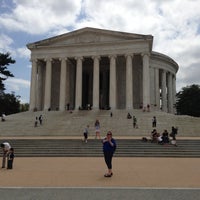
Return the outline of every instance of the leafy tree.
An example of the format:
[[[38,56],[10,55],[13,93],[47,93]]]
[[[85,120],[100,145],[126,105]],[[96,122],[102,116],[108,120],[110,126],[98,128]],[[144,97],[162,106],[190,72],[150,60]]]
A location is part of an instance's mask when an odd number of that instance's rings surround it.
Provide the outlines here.
[[[181,91],[176,94],[177,98],[176,105],[177,113],[181,115],[188,115],[196,117],[200,117],[200,86],[198,85],[193,84],[193,85],[185,87],[183,87]]]
[[[0,90],[1,92],[5,90],[5,87],[3,81],[7,79],[9,77],[14,77],[14,76],[7,68],[9,64],[14,64],[15,62],[16,61],[12,59],[10,55],[10,53],[4,53],[6,54],[0,53]]]
[[[7,115],[16,113],[20,112],[20,99],[19,101],[20,96],[15,96],[15,95],[14,91],[13,93],[9,94],[2,93],[0,96],[0,112],[1,114],[4,113]]]
[[[15,62],[16,61],[12,59],[10,55],[10,53],[0,53],[0,114],[4,113],[7,115],[19,112],[20,110],[20,103],[19,96],[15,96],[15,94],[14,92],[10,94],[4,93],[5,87],[4,83],[2,82],[4,81],[9,77],[14,77],[14,75],[9,71],[7,67],[11,64],[14,64]]]
[[[23,104],[21,104],[20,107],[20,112],[28,111],[29,109],[29,104],[27,103]]]

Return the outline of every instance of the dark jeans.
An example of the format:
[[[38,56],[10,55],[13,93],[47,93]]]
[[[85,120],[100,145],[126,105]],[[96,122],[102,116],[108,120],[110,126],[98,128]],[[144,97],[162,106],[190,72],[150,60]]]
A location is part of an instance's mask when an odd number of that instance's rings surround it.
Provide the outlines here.
[[[13,160],[8,160],[7,165],[7,169],[12,169],[13,167]]]
[[[7,153],[9,151],[3,151],[2,165],[2,168],[5,168],[6,163]]]
[[[104,156],[105,162],[108,168],[108,169],[112,169],[112,162],[113,152],[108,151],[104,151]]]
[[[87,139],[88,138],[88,134],[84,132],[84,138]]]

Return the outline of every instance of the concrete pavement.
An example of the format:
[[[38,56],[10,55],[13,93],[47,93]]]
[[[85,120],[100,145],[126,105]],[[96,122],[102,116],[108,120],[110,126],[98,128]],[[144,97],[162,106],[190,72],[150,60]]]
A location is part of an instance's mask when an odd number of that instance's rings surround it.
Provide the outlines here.
[[[165,200],[196,200],[200,199],[200,189],[170,189],[164,188],[160,189],[152,188],[7,188],[5,189],[0,189],[1,199],[8,200],[81,200],[94,200],[92,199],[99,200],[139,200],[156,200],[160,199]]]
[[[163,188],[161,187],[170,188],[200,188],[200,159],[196,158],[124,158],[114,157],[113,162],[113,172],[114,174],[112,178],[105,178],[104,175],[106,168],[103,157],[99,158],[95,157],[85,158],[84,157],[80,158],[69,157],[61,158],[58,157],[54,158],[18,158],[16,157],[14,161],[14,170],[0,169],[0,176],[1,178],[0,187],[144,187]]]
[[[63,158],[18,158],[16,157],[14,161],[14,170],[0,169],[0,175],[1,179],[0,186],[0,199],[7,200],[66,200],[70,199],[77,200],[93,200],[91,199],[100,200],[105,199],[126,200],[167,200],[171,199],[176,200],[196,200],[200,199],[200,159],[196,158],[124,158],[114,157],[113,162],[113,172],[114,174],[112,178],[106,178],[103,176],[106,171],[106,166],[103,158],[71,158],[67,157]]]

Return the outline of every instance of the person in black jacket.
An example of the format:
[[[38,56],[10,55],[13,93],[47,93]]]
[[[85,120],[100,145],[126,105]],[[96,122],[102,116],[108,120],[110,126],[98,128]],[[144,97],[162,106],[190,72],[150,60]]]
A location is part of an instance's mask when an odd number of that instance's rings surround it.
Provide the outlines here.
[[[108,169],[108,173],[105,174],[104,177],[111,177],[113,175],[112,168],[112,158],[114,153],[116,149],[116,143],[115,139],[112,138],[112,132],[110,131],[108,131],[106,138],[104,138],[102,142],[103,142],[103,150],[105,162],[107,166]]]
[[[9,152],[8,153],[7,167],[7,169],[13,169],[14,153],[14,148],[10,148]]]

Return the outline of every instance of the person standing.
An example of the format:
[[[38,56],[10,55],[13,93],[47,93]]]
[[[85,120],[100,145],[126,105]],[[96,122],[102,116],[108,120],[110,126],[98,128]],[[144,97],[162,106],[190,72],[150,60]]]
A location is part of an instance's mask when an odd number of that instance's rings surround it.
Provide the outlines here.
[[[116,143],[115,139],[112,138],[112,132],[110,131],[108,131],[107,136],[103,139],[102,144],[103,142],[103,150],[105,162],[107,166],[108,170],[108,173],[105,174],[104,177],[112,177],[113,174],[112,169],[112,158],[114,153],[116,149]]]
[[[42,124],[43,118],[41,114],[39,117],[39,122],[41,126]]]
[[[137,119],[134,115],[133,117],[133,127],[136,128],[137,128]]]
[[[7,165],[7,169],[13,169],[14,153],[14,148],[10,148],[10,149],[8,153],[8,158]]]
[[[34,127],[36,127],[38,126],[38,117],[35,118]]]
[[[84,142],[87,143],[89,130],[89,125],[87,125],[87,126],[84,130],[83,134],[84,138]]]
[[[5,120],[5,116],[6,117],[4,113],[3,113],[1,117],[2,118],[2,122],[6,121]]]
[[[3,142],[5,143],[1,143],[1,147],[3,152],[2,164],[2,168],[5,168],[6,160],[7,155],[11,147],[11,145],[7,142]]]
[[[98,136],[100,140],[101,139],[100,134],[100,123],[98,119],[95,121],[95,126],[94,124],[95,128],[95,138],[96,140]]]
[[[152,127],[156,127],[157,123],[157,120],[155,116],[154,116],[152,120]]]

